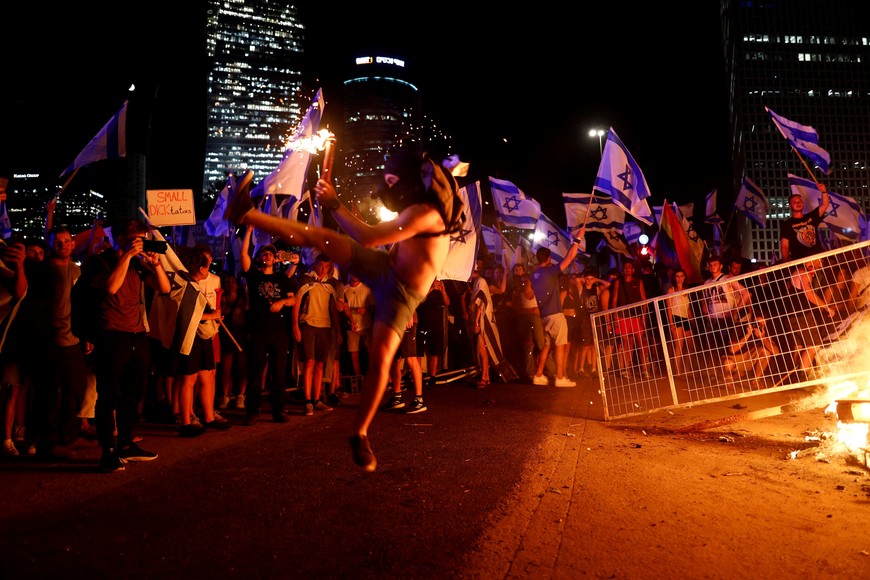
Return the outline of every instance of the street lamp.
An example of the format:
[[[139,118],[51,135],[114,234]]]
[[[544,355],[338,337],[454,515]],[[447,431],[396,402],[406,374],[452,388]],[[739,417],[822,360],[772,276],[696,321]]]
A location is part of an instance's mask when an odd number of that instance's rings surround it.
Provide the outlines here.
[[[598,137],[600,155],[604,154],[603,153],[602,138],[606,133],[603,129],[590,129],[588,134],[590,138]]]

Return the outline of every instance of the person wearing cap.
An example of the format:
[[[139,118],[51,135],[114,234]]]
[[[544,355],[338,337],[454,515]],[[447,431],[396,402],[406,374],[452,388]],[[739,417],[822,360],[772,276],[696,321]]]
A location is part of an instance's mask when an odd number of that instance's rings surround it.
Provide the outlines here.
[[[289,421],[284,412],[284,400],[287,384],[287,366],[290,337],[285,316],[289,317],[295,302],[292,282],[286,275],[275,268],[277,251],[273,244],[262,245],[257,251],[255,256],[257,263],[255,268],[249,251],[253,228],[248,226],[244,235],[240,253],[240,262],[249,293],[248,332],[247,341],[248,385],[245,407],[246,411],[245,426],[255,425],[258,421],[261,403],[263,372],[268,363],[271,371],[267,380],[273,420],[280,423]]]
[[[823,251],[818,234],[820,225],[830,202],[829,194],[825,185],[818,182],[818,188],[822,195],[819,205],[814,209],[805,213],[803,196],[795,193],[789,196],[788,201],[792,216],[781,223],[780,234],[781,261],[799,260],[806,257],[817,254]]]
[[[288,243],[316,249],[329,255],[341,269],[353,272],[376,294],[369,369],[365,377],[360,402],[349,441],[355,463],[370,472],[376,469],[377,461],[368,438],[368,431],[387,387],[391,365],[407,325],[445,263],[450,243],[450,235],[462,230],[463,206],[455,179],[448,170],[412,145],[402,145],[393,150],[385,157],[384,184],[376,193],[388,209],[398,214],[394,220],[369,225],[340,203],[332,182],[321,178],[315,187],[318,203],[331,213],[346,235],[325,227],[314,227],[297,221],[278,218],[255,209],[247,186],[232,192],[228,198],[225,218],[236,224],[242,223],[276,235]],[[390,246],[389,252],[380,250],[376,246]]]

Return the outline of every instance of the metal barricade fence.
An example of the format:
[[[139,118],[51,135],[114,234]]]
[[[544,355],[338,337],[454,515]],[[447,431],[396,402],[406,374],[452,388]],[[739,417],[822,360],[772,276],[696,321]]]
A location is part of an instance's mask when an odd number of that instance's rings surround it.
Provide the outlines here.
[[[870,242],[863,242],[802,259],[766,268],[594,314],[592,318],[605,420],[700,404],[870,376],[870,367],[863,369],[862,347],[870,348],[870,335],[861,338],[866,303],[870,305],[870,262],[867,258]],[[673,319],[671,315],[682,310],[688,312],[687,320]]]

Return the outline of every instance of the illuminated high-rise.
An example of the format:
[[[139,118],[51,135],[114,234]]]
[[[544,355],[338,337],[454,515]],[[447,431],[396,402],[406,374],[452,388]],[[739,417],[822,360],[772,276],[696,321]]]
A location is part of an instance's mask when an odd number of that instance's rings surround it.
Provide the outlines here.
[[[336,176],[343,196],[351,195],[365,208],[368,197],[383,181],[384,155],[391,146],[401,141],[422,139],[421,95],[418,87],[410,81],[408,65],[405,60],[397,57],[379,54],[364,54],[355,58],[351,71],[342,85],[343,119],[339,150],[343,159]]]
[[[303,25],[295,5],[275,0],[209,0],[207,17],[208,89],[208,112],[203,192],[207,193],[211,187],[221,188],[230,170],[253,169],[255,182],[261,180],[275,168],[283,157],[285,140],[294,129],[302,114],[299,98],[302,86]]]
[[[814,175],[832,191],[855,199],[867,210],[870,179],[870,29],[867,25],[870,6],[861,0],[790,0],[786,2],[723,0],[720,5],[726,66],[729,82],[734,194],[738,191],[744,174],[761,187],[769,201],[767,228],[762,228],[735,214],[743,255],[767,264],[779,259],[779,230],[781,221],[791,215],[787,203],[789,173],[809,179],[810,173],[776,128],[765,109],[765,105],[787,119],[813,127],[819,132],[821,146],[831,155],[830,175],[826,176],[811,166]],[[727,223],[732,208],[721,207],[718,212]]]

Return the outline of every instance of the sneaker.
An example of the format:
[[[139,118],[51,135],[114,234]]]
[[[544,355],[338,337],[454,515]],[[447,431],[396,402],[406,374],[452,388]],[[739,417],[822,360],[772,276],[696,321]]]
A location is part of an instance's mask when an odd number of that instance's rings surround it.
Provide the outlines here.
[[[564,378],[559,378],[555,379],[554,384],[557,387],[576,387],[578,383],[566,377],[562,377]]]
[[[549,384],[548,378],[544,375],[537,375],[533,377],[532,381],[534,385],[537,385],[544,386]]]
[[[354,462],[368,472],[374,472],[377,465],[377,461],[366,435],[358,435],[350,437],[349,441],[352,451]]]
[[[10,457],[16,457],[20,455],[12,439],[5,439],[3,442],[2,447],[0,447],[0,454]]]
[[[342,403],[341,399],[334,393],[327,396],[327,400],[330,405],[335,406],[340,406]]]
[[[186,425],[181,425],[179,428],[179,436],[185,438],[191,438],[201,436],[203,433],[203,428],[200,426],[192,424],[188,424]]]
[[[43,461],[57,462],[68,461],[73,457],[73,454],[67,449],[58,445],[53,445],[46,447],[36,447],[36,454],[37,458]]]
[[[25,430],[24,426],[20,425],[16,425],[13,429],[13,441],[23,441],[25,434]]]
[[[241,394],[236,397],[235,405],[237,410],[238,409],[245,409],[245,394]]]
[[[228,420],[220,415],[216,410],[214,413],[214,417],[213,422],[217,422],[222,424],[227,423],[228,423]]]
[[[222,410],[226,409],[229,403],[229,397],[227,396],[223,396],[219,398],[217,407]]]
[[[117,454],[110,450],[111,451],[104,451],[99,462],[99,466],[102,471],[107,473],[121,471],[125,470],[125,465],[126,461]]]
[[[255,208],[250,196],[249,186],[253,175],[253,171],[246,171],[238,181],[235,189],[229,191],[224,214],[224,219],[228,220],[237,226],[245,215]]]
[[[37,449],[36,450],[36,445],[35,443],[31,443],[27,446],[26,453],[28,455],[32,455],[30,456],[36,455]]]
[[[310,416],[314,414],[314,405],[310,403],[306,403],[305,408],[305,414],[306,416]]]
[[[405,405],[401,397],[399,396],[392,396],[388,403],[385,406],[386,409],[399,409],[404,407]]]
[[[331,407],[325,404],[321,401],[317,401],[317,402],[314,406],[314,410],[321,411],[332,411],[334,407]]]
[[[427,410],[426,406],[421,399],[415,398],[408,406],[406,413],[411,414],[423,412]]]
[[[223,421],[219,421],[216,414],[215,420],[203,423],[203,429],[216,430],[224,431],[232,428],[229,422],[224,419]]]
[[[245,419],[243,424],[245,425],[243,426],[255,426],[258,422],[258,416],[255,414],[248,414]]]
[[[190,416],[191,424],[202,425],[202,421],[196,416],[194,412],[191,412],[191,418]]]
[[[156,453],[145,450],[134,444],[131,445],[118,451],[118,456],[123,460],[135,462],[142,462],[154,460],[159,456]]]

